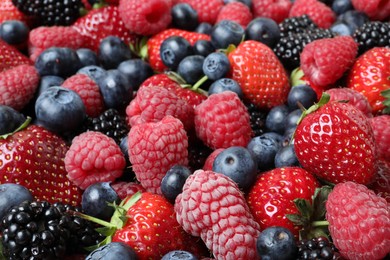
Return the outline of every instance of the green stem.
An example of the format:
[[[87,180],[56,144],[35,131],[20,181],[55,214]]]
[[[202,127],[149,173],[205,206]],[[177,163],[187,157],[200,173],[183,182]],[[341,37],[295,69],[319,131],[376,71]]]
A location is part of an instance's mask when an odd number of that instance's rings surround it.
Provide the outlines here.
[[[318,227],[327,226],[329,225],[329,222],[325,220],[321,221],[316,221],[312,222],[312,226],[314,227]]]
[[[82,218],[90,221],[105,227],[113,228],[117,228],[117,226],[109,222],[93,217],[87,215],[82,213],[73,211],[72,213]]]
[[[196,91],[197,91],[200,86],[208,80],[208,77],[207,76],[203,76],[200,80],[195,83],[191,89],[191,90]]]

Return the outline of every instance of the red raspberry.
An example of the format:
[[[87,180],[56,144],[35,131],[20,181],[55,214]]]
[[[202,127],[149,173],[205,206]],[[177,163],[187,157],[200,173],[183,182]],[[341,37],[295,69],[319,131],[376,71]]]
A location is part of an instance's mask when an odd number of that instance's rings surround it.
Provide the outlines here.
[[[224,4],[223,0],[180,0],[177,2],[182,3],[187,3],[190,5],[197,11],[199,23],[205,22],[209,23],[213,25],[216,21],[219,13]]]
[[[135,182],[131,182],[119,181],[120,182],[115,182],[111,184],[111,186],[115,191],[118,195],[121,200],[125,199],[126,197],[130,197],[136,193],[140,191],[140,192],[144,192],[146,191],[142,186],[141,184]]]
[[[0,104],[10,106],[16,110],[20,110],[25,107],[32,98],[38,86],[40,78],[37,70],[31,65],[24,64],[18,65],[7,70],[0,72]]]
[[[355,10],[365,13],[371,20],[381,20],[385,21],[385,20],[389,21],[390,13],[390,1],[376,0],[351,0],[351,2]]]
[[[370,123],[373,129],[376,144],[377,144],[378,153],[379,157],[380,157],[390,162],[390,115],[380,115],[374,117],[370,119]]]
[[[216,259],[257,259],[256,240],[260,232],[260,228],[258,224],[254,219],[245,200],[243,193],[239,189],[237,184],[228,177],[222,174],[209,171],[197,170],[187,178],[183,188],[183,192],[177,197],[174,205],[177,219],[185,231],[194,236],[200,236]]]
[[[317,86],[324,87],[334,83],[343,76],[343,75],[354,63],[358,48],[357,44],[351,36],[339,36],[332,38],[318,39],[306,45],[303,50],[300,56],[301,68],[306,78]]]
[[[188,165],[188,138],[181,121],[173,117],[168,115],[158,122],[138,124],[132,127],[128,135],[128,148],[129,158],[134,172],[138,180],[145,189],[149,192],[161,194],[161,180],[172,166],[177,164]]]
[[[65,168],[68,174],[68,177],[75,185],[84,190],[90,185],[99,182],[109,182],[113,181],[122,175],[126,164],[125,158],[120,148],[113,139],[99,132],[91,131],[87,131],[77,136],[73,139],[70,147],[65,156]]]
[[[210,95],[208,98],[195,108],[195,129],[197,137],[212,149],[223,148],[227,148],[231,146],[246,146],[250,140],[253,134],[250,124],[250,117],[246,107],[236,94],[230,91],[226,91],[224,92]]]
[[[348,103],[353,105],[363,112],[367,117],[372,117],[372,109],[367,99],[364,95],[357,91],[352,89],[346,88],[332,88],[326,91],[330,96],[330,101],[348,101]]]
[[[141,86],[137,92],[136,96],[127,107],[126,110],[127,119],[130,126],[133,126],[144,123],[161,121],[160,120],[167,115],[174,116],[183,122],[185,129],[189,130],[193,128],[194,122],[194,108],[185,101],[177,96],[174,92],[167,89],[162,86]]]
[[[96,117],[101,114],[104,110],[104,101],[99,88],[95,81],[85,74],[75,74],[64,81],[62,85],[63,87],[68,88],[78,93],[82,100],[86,108],[86,112],[88,116],[92,117]]]
[[[241,25],[244,28],[249,24],[252,19],[252,13],[249,7],[243,3],[241,2],[230,2],[222,7],[217,17],[216,23],[217,23],[223,20],[229,20],[234,21]]]
[[[253,13],[255,17],[265,17],[273,19],[275,22],[279,23],[281,22],[289,16],[289,12],[293,3],[289,0],[254,0],[252,1],[253,9]]]
[[[0,66],[0,72],[16,66],[24,64],[33,65],[33,62],[26,56],[21,53],[16,47],[9,44],[4,41],[0,38],[0,55],[1,59]]]
[[[171,2],[167,0],[150,0],[146,1],[132,0],[121,0],[118,7],[119,13],[122,20],[126,27],[132,32],[141,35],[153,35],[167,28],[171,22],[172,19],[170,9],[171,11]]]
[[[390,234],[389,205],[385,199],[378,196],[364,185],[353,182],[344,182],[336,185],[331,193],[330,193],[326,202],[326,218],[329,223],[329,230],[333,241],[343,257],[347,259],[383,259],[390,251]]]
[[[206,159],[205,163],[202,169],[205,171],[212,171],[213,165],[215,158],[226,148],[221,148],[214,150]]]
[[[314,23],[318,26],[322,28],[328,28],[335,22],[336,18],[335,14],[329,6],[318,0],[296,0],[293,4],[291,8],[289,13],[289,17],[296,17],[304,15],[308,15]]]

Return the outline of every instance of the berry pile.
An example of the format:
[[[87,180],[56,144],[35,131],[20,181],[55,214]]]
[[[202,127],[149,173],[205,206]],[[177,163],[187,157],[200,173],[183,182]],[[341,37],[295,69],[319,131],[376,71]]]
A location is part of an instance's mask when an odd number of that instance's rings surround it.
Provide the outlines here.
[[[0,5],[0,259],[161,259],[165,260],[186,259],[389,259],[390,253],[390,2],[380,0],[35,0],[1,0]]]

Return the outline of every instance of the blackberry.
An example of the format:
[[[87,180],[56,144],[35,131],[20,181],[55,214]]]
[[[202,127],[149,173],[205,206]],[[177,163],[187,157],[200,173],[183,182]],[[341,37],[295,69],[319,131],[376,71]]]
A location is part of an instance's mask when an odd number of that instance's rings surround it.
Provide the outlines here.
[[[22,12],[30,16],[36,17],[42,25],[50,26],[55,25],[64,25],[64,26],[73,24],[80,15],[80,11],[84,6],[81,0],[12,0],[13,4]]]
[[[312,30],[318,28],[316,24],[310,19],[308,15],[304,15],[300,16],[288,18],[287,18],[279,24],[279,26],[281,37],[285,37],[290,34],[302,33],[308,30]]]
[[[353,36],[359,47],[359,55],[370,49],[374,47],[390,47],[390,23],[388,22],[371,21],[364,24],[356,30]]]
[[[193,171],[194,171],[198,169],[202,169],[208,156],[212,153],[212,149],[205,145],[201,140],[196,137],[191,137],[194,138],[189,141],[188,154],[188,158],[189,162],[188,167]]]
[[[254,133],[254,136],[258,136],[264,133],[265,131],[265,121],[267,116],[267,112],[259,109],[252,103],[247,103],[246,106],[248,110],[248,112],[250,116],[250,124],[252,129]]]
[[[112,138],[116,141],[117,144],[120,144],[121,140],[128,134],[129,130],[128,124],[127,124],[125,116],[121,115],[118,110],[114,109],[115,108],[110,108],[102,113],[97,117],[93,118],[89,117],[87,119],[86,126],[86,130],[99,131]]]
[[[329,241],[326,237],[319,237],[308,240],[300,240],[298,243],[298,253],[297,260],[308,259],[326,260],[335,259],[341,259],[341,256],[338,250],[333,243]]]

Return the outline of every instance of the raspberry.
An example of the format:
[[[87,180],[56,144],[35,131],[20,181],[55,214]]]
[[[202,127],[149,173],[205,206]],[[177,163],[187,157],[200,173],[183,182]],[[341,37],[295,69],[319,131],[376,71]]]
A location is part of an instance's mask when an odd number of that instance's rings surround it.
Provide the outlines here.
[[[206,22],[211,24],[215,24],[218,15],[220,11],[224,4],[223,0],[180,0],[177,2],[182,3],[187,3],[190,5],[197,11],[199,23]]]
[[[99,182],[106,182],[113,181],[122,175],[126,163],[125,158],[120,148],[113,139],[99,132],[91,131],[87,131],[77,136],[73,139],[70,147],[65,156],[65,168],[68,174],[68,178],[77,186],[84,190],[90,185]]]
[[[390,235],[388,231],[390,230],[389,211],[388,204],[385,199],[378,196],[364,185],[353,182],[344,182],[336,185],[333,190],[329,195],[326,204],[326,218],[329,223],[329,230],[334,243],[339,250],[342,256],[347,259],[382,259],[389,253],[390,243]]]
[[[390,202],[390,161],[382,160],[384,159],[379,159],[377,162],[377,172],[375,176],[373,181],[368,185],[368,188],[372,190],[379,196],[385,199],[389,204]]]
[[[236,22],[242,26],[244,28],[247,26],[252,19],[252,15],[251,11],[249,7],[243,3],[239,2],[230,2],[222,7],[217,17],[216,23],[217,21],[217,23],[223,20],[230,20]]]
[[[371,20],[387,20],[387,22],[390,15],[390,3],[389,1],[377,0],[351,0],[351,2],[355,10],[365,13]]]
[[[296,0],[292,6],[289,13],[289,17],[294,17],[298,16],[307,15],[311,18],[316,25],[322,28],[328,28],[335,22],[336,18],[335,14],[330,7],[326,5],[322,2],[318,0]]]
[[[291,9],[292,3],[290,0],[253,0],[252,2],[253,8],[253,12],[255,17],[267,17],[273,19],[275,22],[279,23],[281,22],[288,17],[290,9]]]
[[[200,139],[208,146],[213,149],[222,148],[227,148],[231,146],[246,146],[250,140],[253,134],[250,123],[249,114],[246,107],[239,98],[236,93],[230,91],[226,91],[221,93],[211,95],[204,101],[195,108],[195,130],[198,137]]]
[[[380,157],[388,161],[390,161],[390,130],[389,132],[390,126],[390,115],[380,115],[370,119],[370,122],[373,129],[376,145],[377,143],[377,149],[379,157]]]
[[[136,193],[140,191],[140,192],[144,192],[146,191],[142,186],[141,184],[135,182],[131,182],[119,181],[111,184],[111,186],[115,191],[118,195],[121,200],[125,199],[126,197],[130,197]]]
[[[224,150],[226,149],[224,148],[220,148],[216,149],[207,157],[203,167],[204,172],[205,171],[212,171],[213,165],[215,159],[218,155],[220,153]]]
[[[332,88],[326,91],[330,96],[330,101],[348,101],[348,103],[353,105],[363,112],[367,117],[372,117],[372,109],[367,99],[364,95],[357,91],[349,88]]]
[[[137,124],[131,128],[128,137],[128,147],[129,159],[132,165],[136,177],[143,187],[149,192],[161,194],[161,180],[169,169],[175,164],[188,165],[188,138],[183,125],[180,120],[168,115],[164,117],[161,121],[148,123]]]

